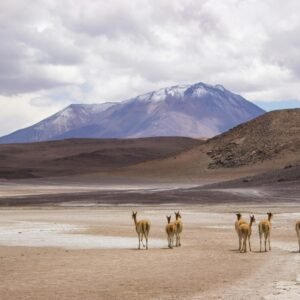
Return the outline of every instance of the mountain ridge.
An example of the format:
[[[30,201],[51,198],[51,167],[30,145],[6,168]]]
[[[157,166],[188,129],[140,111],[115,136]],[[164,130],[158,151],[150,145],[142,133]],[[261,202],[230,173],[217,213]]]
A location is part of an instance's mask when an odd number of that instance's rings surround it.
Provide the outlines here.
[[[132,138],[156,136],[177,136],[200,137],[211,137],[221,133],[239,124],[252,119],[264,113],[264,111],[242,97],[229,91],[220,85],[211,86],[201,82],[191,85],[177,85],[157,90],[120,102],[109,102],[97,104],[72,104],[53,115],[29,127],[19,130],[0,138],[0,143],[11,143],[34,142],[72,138]]]

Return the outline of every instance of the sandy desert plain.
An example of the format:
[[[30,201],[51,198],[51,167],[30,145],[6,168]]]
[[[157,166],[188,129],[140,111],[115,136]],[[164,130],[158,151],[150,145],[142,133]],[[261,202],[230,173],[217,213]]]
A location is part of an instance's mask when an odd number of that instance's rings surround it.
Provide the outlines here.
[[[161,151],[149,145],[163,145],[155,140],[134,140],[113,148],[119,150],[110,153],[108,144],[104,154],[101,141],[76,141],[66,141],[43,144],[0,146],[1,169],[0,192],[0,299],[244,299],[300,299],[300,256],[294,222],[300,218],[300,188],[299,143],[280,150],[269,149],[271,159],[261,158],[244,163],[248,159],[236,150],[239,160],[230,160],[226,153],[211,156],[221,142],[227,143],[226,152],[231,144],[219,138],[207,141],[174,139],[166,141]],[[246,219],[253,213],[256,219],[251,237],[252,252],[242,253],[238,252],[238,239],[234,227],[237,212],[241,212]],[[182,235],[182,246],[168,250],[165,229],[167,214],[174,216],[174,210],[180,210],[184,227]],[[132,210],[138,211],[138,218],[148,218],[151,222],[149,250],[137,250],[138,240],[131,214]],[[258,222],[264,218],[269,210],[274,213],[270,252],[259,252]],[[234,164],[223,168],[207,167],[219,162]],[[90,160],[86,149],[92,149]],[[147,153],[149,159],[142,157],[140,153]],[[235,141],[239,138],[232,134]]]
[[[234,202],[222,203],[221,198],[231,196],[234,191],[227,192],[227,196],[220,191],[214,195],[214,203],[190,203],[186,204],[175,199],[174,203],[167,201],[156,204],[160,192],[140,186],[140,191],[126,190],[114,192],[116,198],[127,199],[127,203],[113,204],[96,202],[93,195],[86,192],[79,202],[73,201],[39,205],[35,203],[31,205],[2,207],[0,225],[0,256],[1,272],[0,291],[2,299],[250,299],[298,299],[300,295],[300,256],[294,226],[295,220],[300,218],[299,197],[294,194],[290,197],[277,197],[274,204],[272,193],[263,189],[240,189],[234,196]],[[271,210],[274,214],[273,230],[271,239],[272,251],[260,253],[257,224],[253,225],[252,244],[252,252],[239,253],[237,236],[234,230],[235,212],[239,211],[247,218],[250,213],[254,213],[257,221],[265,217],[265,213]],[[184,227],[182,238],[182,247],[168,250],[165,230],[166,214],[173,214],[175,209],[181,211]],[[131,217],[131,210],[138,210],[138,217],[147,217],[152,223],[149,242],[149,250],[137,250],[137,238]],[[59,186],[60,199],[65,200]],[[182,188],[178,193],[190,193]],[[39,198],[48,198],[46,194],[41,194]],[[102,190],[95,193],[101,198]],[[148,200],[143,204],[144,195]],[[76,192],[71,196],[76,200]],[[163,191],[167,192],[167,184]]]

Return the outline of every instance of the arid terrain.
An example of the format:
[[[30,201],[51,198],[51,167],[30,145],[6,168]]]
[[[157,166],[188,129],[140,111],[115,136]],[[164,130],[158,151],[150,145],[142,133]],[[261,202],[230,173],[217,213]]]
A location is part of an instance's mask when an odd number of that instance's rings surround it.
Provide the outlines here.
[[[162,159],[189,149],[196,145],[203,143],[203,141],[189,138],[171,137],[165,137],[163,138],[153,138],[131,139],[126,140],[110,139],[96,140],[98,139],[72,139],[68,140],[25,144],[14,144],[0,145],[0,178],[9,179],[48,178],[54,176],[70,176],[78,174],[101,173],[113,172],[126,167],[155,159]]]
[[[0,299],[210,299],[300,299],[300,257],[294,223],[300,218],[300,160],[299,149],[300,127],[300,109],[271,113],[233,129],[226,133],[208,141],[183,138],[161,138],[126,140],[71,140],[33,144],[0,145]],[[256,219],[252,234],[252,252],[239,253],[237,236],[234,227],[237,212],[241,212],[247,220],[252,213]],[[182,235],[182,247],[168,250],[165,229],[167,214],[174,214],[175,209],[181,211],[184,228]],[[132,210],[138,211],[138,218],[148,218],[151,222],[149,250],[137,250],[138,241],[131,215]],[[274,213],[271,241],[272,251],[259,253],[258,224],[269,210]]]
[[[230,204],[224,205],[163,205],[91,206],[87,203],[81,206],[73,207],[50,206],[41,208],[33,207],[6,208],[1,210],[0,252],[1,274],[0,292],[3,299],[29,299],[264,299],[298,299],[300,295],[300,259],[294,226],[295,220],[300,217],[299,205],[290,203],[272,204],[254,204],[250,202],[243,205]],[[255,214],[257,222],[265,217],[265,212],[270,210],[274,212],[274,224],[271,241],[272,252],[260,253],[257,225],[253,226],[252,243],[252,251],[245,254],[237,252],[238,242],[234,229],[235,211],[241,211],[246,218],[250,212]],[[166,235],[164,229],[167,214],[173,213],[174,209],[181,209],[184,226],[182,237],[182,247],[168,250]],[[136,250],[138,242],[131,217],[131,209],[138,210],[138,217],[148,217],[152,224],[148,250]]]

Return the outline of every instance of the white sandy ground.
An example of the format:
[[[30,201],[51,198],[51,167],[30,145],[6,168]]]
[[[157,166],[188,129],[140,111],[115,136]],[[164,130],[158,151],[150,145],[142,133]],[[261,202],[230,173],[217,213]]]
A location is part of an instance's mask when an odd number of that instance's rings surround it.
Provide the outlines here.
[[[106,264],[107,258],[117,255],[120,267],[127,269],[129,264],[133,264],[133,269],[142,274],[147,269],[146,275],[153,283],[150,290],[146,284],[143,299],[289,299],[300,299],[300,257],[294,225],[295,220],[300,218],[300,207],[283,204],[276,206],[272,234],[272,251],[267,253],[259,253],[259,242],[256,223],[253,228],[252,241],[253,253],[242,254],[231,251],[237,247],[237,240],[233,225],[235,218],[234,211],[242,211],[245,218],[251,213],[255,213],[257,222],[265,217],[265,212],[272,208],[267,205],[259,206],[250,204],[242,207],[221,205],[209,206],[147,206],[139,207],[139,217],[148,217],[152,223],[149,251],[133,254],[128,251],[137,247],[137,239],[131,219],[131,210],[138,207],[88,207],[67,208],[57,207],[5,209],[0,210],[0,259],[2,286],[0,282],[0,294],[5,295],[5,299],[18,299],[17,295],[26,295],[28,299],[53,299],[49,293],[49,286],[56,284],[56,279],[49,273],[47,280],[48,287],[38,291],[36,286],[28,286],[26,282],[30,281],[38,283],[46,270],[41,267],[42,263],[47,265],[47,261],[40,260],[43,256],[54,261],[59,260],[63,268],[60,272],[66,276],[74,273],[80,281],[76,281],[83,291],[88,287],[92,292],[85,299],[142,299],[143,287],[137,294],[135,284],[139,285],[138,279],[129,271],[124,275],[116,275],[113,269],[108,268],[103,275],[96,273],[92,280],[101,280],[108,285],[106,290],[96,292],[98,287],[87,281],[87,286],[81,287],[85,282],[86,270],[83,266],[79,273],[72,269],[83,261],[89,262],[86,251],[98,250],[95,263]],[[166,214],[172,214],[177,207],[181,209],[184,223],[183,247],[166,252],[167,244],[164,230]],[[179,265],[180,275],[187,279],[174,285],[178,291],[173,293],[167,287],[169,283],[168,274],[172,276],[174,263]],[[82,299],[82,294],[78,293],[72,294],[68,286],[58,285],[59,299]],[[206,271],[208,276],[215,275],[216,282],[210,281],[203,284]],[[75,265],[68,265],[68,255],[76,255]],[[60,254],[57,249],[73,249],[71,254]],[[3,258],[10,254],[11,264],[5,266]],[[177,257],[177,262],[166,264],[166,254],[172,262],[172,256]],[[206,246],[210,247],[215,243],[219,246],[207,253]],[[123,287],[118,284],[126,279],[131,283]],[[140,253],[147,256],[146,261],[139,261]],[[188,287],[189,293],[183,295],[179,291]],[[205,269],[201,270],[201,265],[210,265],[210,270]],[[32,257],[38,259],[38,263],[27,261]],[[227,258],[229,263],[219,260],[218,256]],[[156,259],[161,256],[162,270]],[[43,249],[37,257],[34,249]],[[15,283],[19,286],[15,291],[12,287]],[[27,256],[19,256],[20,250]],[[241,272],[240,278],[233,274]],[[91,259],[93,259],[95,252],[91,252]],[[226,273],[232,268],[232,274]],[[171,275],[165,268],[170,268]],[[114,284],[119,286],[116,291]],[[123,280],[118,282],[118,276]],[[146,282],[141,281],[142,287]],[[240,269],[239,264],[245,266]]]
[[[236,195],[244,196],[261,197],[268,196],[270,195],[270,191],[265,190],[261,188],[260,189],[250,188],[227,188],[225,189],[214,189],[214,191],[219,191],[229,193]]]
[[[5,246],[41,247],[54,247],[68,249],[122,249],[135,248],[137,243],[136,238],[130,237],[96,235],[75,234],[77,232],[83,231],[88,227],[77,225],[53,223],[35,222],[21,221],[23,222],[12,222],[11,224],[0,227],[0,245]],[[150,248],[160,248],[165,246],[165,240],[161,239],[151,239]]]
[[[0,181],[0,198],[11,197],[21,197],[35,195],[57,194],[74,193],[78,193],[98,191],[126,191],[130,192],[133,191],[148,192],[161,191],[172,190],[180,188],[190,188],[195,187],[200,185],[182,183],[147,184],[148,183],[140,184],[91,184],[87,185],[73,184],[68,185],[55,183],[50,185],[44,184],[35,184],[29,183],[27,184],[11,183]]]

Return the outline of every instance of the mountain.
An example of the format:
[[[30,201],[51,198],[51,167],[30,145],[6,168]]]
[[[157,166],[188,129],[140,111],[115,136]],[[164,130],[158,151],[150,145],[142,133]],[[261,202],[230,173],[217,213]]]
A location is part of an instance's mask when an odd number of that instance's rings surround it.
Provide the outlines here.
[[[113,105],[113,103],[105,103],[101,104],[91,104],[81,105],[73,104],[67,107],[61,111],[34,125],[24,129],[19,130],[0,139],[0,143],[9,143],[32,142],[45,141],[55,139],[55,137],[63,134],[72,130],[80,129],[87,124],[95,122],[98,115]]]
[[[174,86],[145,94],[122,102],[87,105],[71,105],[52,116],[30,127],[22,129],[0,138],[0,143],[11,143],[34,142],[50,140],[59,140],[69,138],[131,138],[157,136],[211,137],[221,133],[239,124],[252,119],[264,113],[264,111],[244,98],[229,91],[220,85],[213,86],[202,83]]]

